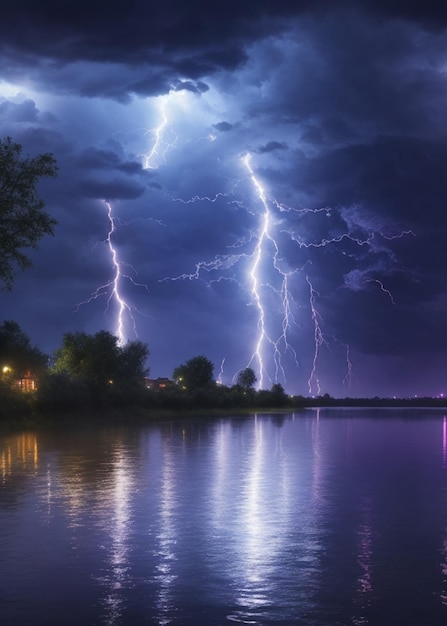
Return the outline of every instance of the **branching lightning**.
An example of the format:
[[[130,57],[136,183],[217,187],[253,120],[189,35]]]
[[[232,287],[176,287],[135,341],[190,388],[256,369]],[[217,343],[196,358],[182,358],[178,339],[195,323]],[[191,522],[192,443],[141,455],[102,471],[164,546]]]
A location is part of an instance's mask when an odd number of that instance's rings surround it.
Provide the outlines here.
[[[154,139],[151,149],[146,153],[142,155],[143,167],[150,170],[158,168],[161,164],[165,162],[167,152],[174,147],[177,141],[177,137],[170,125],[167,110],[166,96],[160,99],[160,107],[161,121],[156,128],[147,130],[146,133],[152,135]],[[169,128],[171,137],[167,139],[167,132]]]
[[[290,351],[297,367],[298,361],[296,353],[288,339],[289,330],[295,323],[292,310],[295,303],[289,288],[289,279],[297,270],[285,270],[281,265],[279,245],[274,235],[273,218],[269,200],[260,181],[256,176],[251,164],[251,154],[247,154],[241,159],[260,207],[260,211],[256,209],[250,211],[258,220],[256,231],[227,247],[239,251],[217,255],[211,261],[197,261],[194,272],[181,274],[173,277],[166,277],[161,280],[201,280],[205,274],[217,273],[218,277],[205,281],[210,284],[222,280],[236,281],[243,288],[248,279],[251,302],[256,312],[258,334],[254,350],[246,366],[255,368],[258,388],[263,388],[265,381],[276,382],[280,379],[287,380],[282,360],[283,352]],[[266,294],[271,292],[279,296],[281,313],[280,331],[275,334],[269,330]],[[214,196],[195,196],[188,200],[176,199],[186,204],[205,201],[213,203],[222,198],[228,198],[228,203],[243,204],[227,194],[218,193]],[[279,287],[263,278],[263,266],[267,261],[280,281]],[[229,271],[238,267],[242,262],[246,268],[246,279],[241,279],[240,275],[228,275]],[[273,359],[273,371],[269,371],[268,360],[266,356],[268,350]]]
[[[132,309],[122,297],[120,290],[122,274],[121,265],[118,259],[117,251],[112,242],[112,237],[115,232],[115,222],[112,210],[112,205],[108,202],[106,202],[107,212],[110,225],[110,229],[106,239],[112,261],[114,272],[114,277],[112,281],[112,290],[111,295],[115,300],[118,306],[116,335],[121,345],[125,343],[124,324],[124,320],[123,318],[126,311],[130,314],[135,328],[135,321],[132,314]]]
[[[310,294],[309,302],[310,304],[311,314],[314,330],[314,349],[311,372],[308,381],[308,389],[310,395],[321,395],[321,391],[320,382],[317,376],[317,364],[320,348],[325,342],[324,336],[322,330],[320,316],[316,308],[316,297],[318,294],[314,288],[308,276],[306,276],[306,280],[309,286]]]
[[[109,223],[109,230],[104,242],[107,246],[112,263],[113,273],[113,279],[95,289],[87,300],[78,304],[76,310],[82,305],[87,304],[101,297],[106,297],[107,301],[107,311],[113,300],[116,307],[116,321],[114,334],[118,339],[119,345],[124,345],[128,338],[126,331],[126,316],[130,321],[134,335],[137,336],[136,325],[134,315],[137,309],[128,303],[124,297],[122,291],[122,284],[125,279],[134,285],[148,290],[147,286],[136,282],[132,276],[123,269],[126,265],[132,270],[133,268],[119,259],[118,253],[113,240],[116,232],[116,219],[113,214],[113,208],[110,202],[104,201],[107,211],[107,215]]]
[[[264,245],[266,240],[270,239],[269,228],[270,214],[264,190],[255,176],[251,167],[249,154],[242,160],[249,173],[252,182],[256,190],[263,207],[263,213],[261,217],[261,224],[258,237],[253,256],[253,260],[249,274],[251,283],[251,292],[258,314],[258,326],[259,334],[254,354],[250,362],[255,358],[258,364],[259,378],[259,385],[262,389],[265,370],[262,357],[263,344],[267,341],[273,343],[266,331],[266,325],[265,312],[260,291],[259,265],[262,259]]]
[[[254,352],[249,362],[250,366],[255,360],[258,367],[258,384],[262,389],[266,377],[272,382],[264,361],[264,351],[267,343],[273,350],[273,356],[275,367],[274,381],[278,380],[280,370],[285,381],[285,374],[282,364],[281,353],[279,349],[280,340],[284,340],[286,348],[291,348],[287,340],[287,333],[293,319],[290,306],[291,296],[288,286],[288,274],[280,269],[278,244],[273,235],[271,225],[272,217],[265,191],[262,185],[256,176],[252,167],[250,155],[246,154],[242,160],[261,204],[262,210],[257,238],[249,273],[251,288],[251,293],[257,312],[257,325],[259,333]],[[268,253],[266,249],[269,242],[273,252],[270,252],[273,267],[281,277],[280,293],[282,304],[282,331],[279,337],[274,339],[268,334],[266,320],[266,305],[263,299],[261,286],[260,267],[264,258]]]
[[[113,300],[116,310],[116,317],[114,333],[120,345],[124,345],[128,339],[127,327],[130,323],[134,336],[138,336],[134,314],[139,311],[127,301],[123,294],[122,283],[126,280],[135,286],[142,287],[148,291],[147,285],[136,282],[132,276],[123,269],[127,266],[130,270],[135,271],[133,267],[120,260],[114,240],[119,226],[127,225],[131,222],[124,222],[114,215],[112,204],[108,201],[104,201],[106,207],[109,224],[109,229],[105,240],[109,253],[113,270],[113,279],[95,289],[87,300],[78,304],[76,310],[81,306],[101,297],[107,297],[107,311]],[[162,99],[160,105],[161,121],[157,127],[151,130],[147,130],[145,134],[151,134],[154,138],[153,144],[150,150],[142,156],[144,169],[154,169],[164,162],[168,150],[174,147],[177,138],[171,129],[171,140],[166,139],[166,135],[169,124],[169,120],[166,108],[166,101]],[[161,220],[155,220],[162,226]]]
[[[345,345],[346,350],[346,354],[347,372],[343,380],[343,384],[349,389],[351,389],[352,381],[352,363],[350,357],[350,349],[349,345]]]
[[[180,202],[184,204],[190,204],[194,203],[198,201],[207,201],[211,203],[214,203],[220,198],[228,197],[226,196],[228,195],[221,192],[219,192],[212,197],[206,196],[200,196],[196,195],[186,200],[181,198],[173,198],[174,201],[176,201]]]
[[[304,322],[304,310],[308,308],[313,331],[313,352],[309,367],[307,383],[309,395],[321,395],[322,387],[318,373],[318,362],[323,348],[330,350],[329,340],[344,347],[346,368],[342,384],[350,386],[352,379],[352,365],[349,346],[334,337],[326,337],[323,331],[323,320],[317,302],[319,295],[306,268],[312,266],[311,251],[330,246],[341,248],[341,254],[356,260],[355,248],[365,250],[358,258],[366,258],[367,251],[393,257],[382,241],[400,238],[406,235],[413,235],[412,231],[384,234],[363,223],[361,218],[356,219],[346,210],[335,210],[329,207],[296,209],[269,197],[260,179],[253,168],[251,154],[247,153],[241,159],[255,197],[249,208],[235,197],[235,191],[205,196],[194,196],[189,199],[175,199],[185,204],[200,202],[214,203],[226,198],[228,204],[237,204],[256,218],[257,226],[249,235],[227,247],[233,251],[216,255],[213,259],[197,261],[193,272],[163,278],[162,280],[203,280],[208,284],[222,280],[236,281],[242,288],[248,288],[251,303],[255,312],[257,334],[253,352],[246,365],[255,368],[259,388],[264,388],[266,382],[286,381],[285,354],[290,353],[294,368],[301,368],[305,360],[304,356],[298,359],[298,351],[293,337],[299,329],[296,312],[300,311],[300,327]],[[312,240],[300,226],[293,228],[293,216],[301,220],[313,215],[317,219],[319,215],[333,219],[339,230],[344,226],[345,230]],[[285,237],[302,251],[308,251],[302,263],[291,267],[281,251]],[[392,293],[377,279],[359,279],[353,274],[345,280],[358,281],[357,285],[351,284],[351,289],[361,289],[361,283],[376,282],[395,304]],[[297,303],[297,294],[303,299],[305,284],[308,290],[307,305]]]

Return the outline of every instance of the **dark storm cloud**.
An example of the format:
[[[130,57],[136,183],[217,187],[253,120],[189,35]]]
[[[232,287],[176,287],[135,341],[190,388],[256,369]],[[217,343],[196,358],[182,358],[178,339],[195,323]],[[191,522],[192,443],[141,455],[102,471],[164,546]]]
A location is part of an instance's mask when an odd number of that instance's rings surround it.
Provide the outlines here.
[[[249,3],[214,5],[202,2],[174,2],[152,3],[135,1],[127,2],[79,2],[75,5],[56,2],[40,2],[38,8],[34,2],[19,0],[13,7],[3,10],[0,28],[0,49],[4,59],[3,74],[16,79],[24,67],[29,68],[35,77],[56,87],[53,76],[59,76],[59,88],[69,89],[75,87],[69,82],[70,72],[63,69],[82,62],[114,64],[120,66],[147,68],[148,77],[137,79],[131,84],[125,79],[121,92],[151,94],[166,92],[172,88],[171,78],[180,83],[179,78],[197,79],[223,69],[234,69],[246,59],[245,43],[272,29],[273,24],[264,24],[257,17],[265,10],[270,13],[269,3],[260,3],[255,7]],[[77,80],[79,90],[86,95],[98,95],[100,91],[94,81],[89,81],[88,73]],[[103,93],[113,98],[120,98],[120,92],[114,90],[112,79],[105,74],[98,82],[111,82],[108,88],[103,83]],[[195,84],[186,81],[183,88],[202,90],[206,87],[202,81]]]
[[[257,37],[262,33],[272,32],[274,25],[264,20],[268,17],[282,17],[292,14],[298,9],[308,6],[308,2],[261,1],[240,3],[233,0],[218,4],[195,0],[186,3],[179,1],[152,2],[132,0],[126,2],[98,0],[94,3],[82,1],[72,4],[62,4],[56,1],[41,1],[38,6],[30,0],[17,0],[13,7],[5,7],[2,13],[1,44],[4,50],[20,49],[20,56],[28,55],[60,59],[64,61],[84,59],[92,61],[120,61],[141,62],[143,56],[146,62],[152,51],[162,50],[162,54],[195,52],[205,50],[208,58],[219,62],[219,66],[230,67],[223,52],[232,43],[236,45]],[[18,47],[17,38],[22,42]]]
[[[110,98],[123,99],[125,93],[138,93],[149,95],[167,92],[172,87],[170,79],[182,74],[188,79],[198,79],[224,69],[235,69],[247,60],[247,44],[289,29],[291,18],[309,13],[324,15],[333,9],[333,4],[327,0],[314,1],[260,0],[256,2],[241,2],[233,0],[220,4],[206,2],[202,0],[153,2],[139,0],[109,2],[98,0],[94,3],[83,1],[69,4],[48,0],[37,3],[31,0],[18,0],[2,8],[0,27],[0,49],[3,59],[3,74],[16,79],[26,66],[36,78],[64,89],[77,88],[70,81],[70,73],[63,68],[81,62],[114,64],[120,66],[147,68],[149,77],[137,79],[129,84],[124,78],[121,87],[103,84],[102,93]],[[439,28],[446,23],[446,10],[434,4],[402,3],[397,1],[383,2],[355,2],[346,0],[338,4],[337,9],[341,10],[343,6],[352,7],[358,12],[363,9],[379,16],[388,16],[419,22],[423,25]],[[99,95],[101,91],[96,81],[90,81],[86,75],[78,78],[78,90],[88,96]],[[201,83],[191,84],[185,88],[201,89]],[[117,84],[120,68],[114,77]]]
[[[39,117],[39,112],[33,101],[29,99],[20,103],[16,103],[9,101],[0,102],[0,116],[6,121],[14,123],[33,122],[37,122]]]
[[[288,148],[287,144],[283,142],[271,141],[261,146],[258,146],[255,150],[255,152],[259,154],[263,154],[271,152],[278,150],[287,150]]]
[[[356,6],[360,5],[365,7],[373,14],[383,17],[393,17],[413,21],[434,29],[439,29],[447,26],[447,9],[445,5],[435,0],[430,0],[426,2],[421,2],[418,0],[411,0],[404,2],[397,0],[363,0],[357,3],[353,0],[351,0],[351,5]]]
[[[223,121],[216,124],[213,124],[213,128],[221,132],[228,132],[232,130],[233,129],[233,125],[225,121]]]
[[[73,4],[61,3],[56,0],[43,0],[37,4],[31,0],[17,0],[2,8],[2,47],[48,58],[100,60],[104,61],[129,59],[133,62],[141,60],[140,56],[145,50],[182,51],[195,50],[206,46],[209,53],[228,45],[230,41],[246,42],[274,32],[280,26],[275,19],[292,17],[310,12],[333,10],[333,3],[328,0],[262,0],[243,2],[232,0],[217,4],[203,0],[152,2],[141,0],[116,1],[97,0],[94,4],[85,0]],[[346,0],[338,3],[338,10],[344,5],[367,10],[374,14],[412,20],[425,24],[441,26],[447,23],[447,10],[438,2],[401,2],[397,0]]]
[[[77,162],[80,168],[87,169],[117,170],[130,175],[135,175],[140,174],[147,175],[144,171],[140,162],[134,161],[123,161],[117,153],[110,150],[101,149],[93,147],[89,147],[80,153],[77,159]]]
[[[175,81],[173,87],[173,91],[187,91],[198,94],[207,92],[209,90],[209,86],[204,83],[200,81],[196,82],[190,81],[186,81]]]
[[[144,187],[140,185],[136,182],[129,179],[120,179],[116,177],[109,180],[98,180],[90,179],[80,180],[79,185],[80,193],[86,197],[109,200],[126,199],[135,199],[141,196],[144,192]]]

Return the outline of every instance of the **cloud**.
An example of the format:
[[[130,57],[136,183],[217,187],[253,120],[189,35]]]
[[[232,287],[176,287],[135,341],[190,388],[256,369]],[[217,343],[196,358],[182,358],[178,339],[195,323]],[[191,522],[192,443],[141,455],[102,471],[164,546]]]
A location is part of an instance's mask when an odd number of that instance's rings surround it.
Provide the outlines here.
[[[255,150],[255,152],[259,154],[263,154],[271,152],[278,150],[287,150],[288,148],[287,144],[283,142],[271,141],[261,146],[258,146]]]
[[[14,103],[10,101],[5,101],[0,103],[0,115],[3,119],[13,123],[36,122],[39,116],[39,112],[33,101],[28,99],[20,103]]]
[[[174,86],[174,91],[181,91],[183,90],[198,94],[207,92],[209,90],[209,86],[203,82],[199,81],[198,82],[188,81],[180,80],[182,81],[175,81]]]
[[[135,199],[141,196],[144,192],[144,187],[140,185],[136,182],[128,179],[120,179],[118,177],[108,180],[102,180],[88,179],[80,180],[79,185],[80,193],[86,197],[91,198],[110,200],[123,199]]]
[[[97,148],[90,146],[84,150],[78,155],[77,160],[78,166],[83,169],[117,170],[130,175],[142,175],[147,176],[147,174],[143,169],[141,162],[135,161],[123,161],[117,153],[111,150]]]
[[[228,132],[232,130],[233,129],[233,125],[225,121],[223,121],[215,124],[213,124],[213,128],[221,132]]]

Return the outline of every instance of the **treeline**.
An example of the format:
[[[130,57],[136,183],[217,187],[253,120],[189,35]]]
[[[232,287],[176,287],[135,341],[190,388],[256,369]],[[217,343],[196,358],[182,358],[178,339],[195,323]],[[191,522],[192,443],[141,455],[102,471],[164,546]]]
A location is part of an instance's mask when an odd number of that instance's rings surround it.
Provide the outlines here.
[[[66,373],[58,372],[50,369],[40,376],[37,391],[23,392],[18,387],[5,384],[4,379],[0,384],[0,421],[7,425],[15,424],[18,419],[23,422],[43,418],[48,422],[53,423],[75,415],[91,420],[93,415],[104,416],[109,411],[116,415],[119,411],[124,415],[130,415],[134,409],[137,415],[155,416],[159,414],[207,409],[212,410],[244,410],[293,408],[297,406],[297,402],[286,394],[281,385],[273,385],[271,390],[257,390],[244,388],[237,384],[230,387],[214,383],[201,387],[186,389],[176,385],[165,389],[151,389],[142,384],[118,384],[114,382],[106,385],[81,377],[74,377]]]
[[[147,386],[149,370],[146,365],[149,354],[148,346],[136,340],[121,346],[115,336],[105,330],[92,335],[83,332],[65,333],[61,346],[51,358],[32,345],[29,338],[15,321],[5,321],[0,327],[0,419],[4,425],[40,415],[54,421],[70,414],[85,415],[103,414],[110,410],[127,412],[138,408],[148,413],[161,410],[177,411],[199,409],[247,409],[291,406],[291,400],[278,383],[269,390],[256,391],[253,387],[256,380],[253,370],[246,368],[239,373],[238,382],[230,387],[214,382],[214,366],[205,356],[197,356],[175,368],[171,383],[164,389],[154,389]]]
[[[0,425],[24,425],[43,418],[51,423],[63,421],[67,417],[85,415],[87,420],[115,414],[144,416],[195,410],[241,411],[272,410],[296,410],[306,407],[445,407],[447,401],[443,398],[390,399],[386,398],[333,398],[327,394],[313,398],[287,395],[280,384],[273,384],[269,390],[255,390],[256,375],[249,366],[241,370],[234,385],[228,386],[216,383],[214,379],[214,366],[208,358],[202,355],[194,357],[174,369],[171,380],[162,385],[148,379],[149,369],[145,366],[149,355],[148,346],[136,340],[121,346],[115,336],[105,330],[92,335],[81,332],[64,334],[62,345],[51,359],[34,346],[15,321],[5,321],[0,327]]]

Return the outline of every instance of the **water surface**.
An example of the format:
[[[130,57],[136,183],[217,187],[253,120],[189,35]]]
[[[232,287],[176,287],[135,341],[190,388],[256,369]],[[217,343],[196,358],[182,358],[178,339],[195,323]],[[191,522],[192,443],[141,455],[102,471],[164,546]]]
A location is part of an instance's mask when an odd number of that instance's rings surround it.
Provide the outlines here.
[[[95,625],[222,625],[231,623],[324,626],[337,625],[434,626],[447,624],[447,417],[437,411],[326,409],[286,415],[262,415],[240,418],[181,420],[135,428],[88,428],[0,436],[0,620],[7,626]]]

